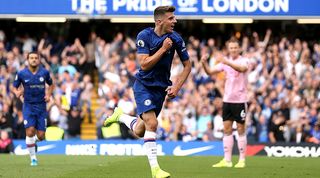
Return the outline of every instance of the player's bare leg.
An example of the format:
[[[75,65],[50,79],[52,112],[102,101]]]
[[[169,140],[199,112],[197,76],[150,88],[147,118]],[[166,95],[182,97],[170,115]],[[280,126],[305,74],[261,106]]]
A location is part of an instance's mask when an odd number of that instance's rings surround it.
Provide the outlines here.
[[[34,134],[34,138],[36,143],[35,147],[36,145],[35,149],[36,147],[36,153],[37,151],[37,147],[38,149],[37,142],[39,142],[45,139],[45,131],[37,130],[35,136]]]
[[[110,116],[106,118],[104,122],[104,126],[108,126],[115,122],[121,122],[125,124],[137,137],[143,137],[144,139],[144,146],[146,149],[147,154],[153,178],[154,177],[161,177],[163,178],[170,177],[170,174],[160,169],[160,167],[157,161],[157,155],[156,136],[156,132],[158,124],[158,122],[154,111],[149,111],[145,113],[142,114],[142,116],[143,120],[139,118],[131,116],[128,115],[123,113],[122,109],[118,107],[119,108],[115,108],[114,113]]]
[[[149,111],[142,114],[142,117],[145,124],[144,144],[144,145],[151,169],[152,175],[153,178],[165,178],[170,177],[170,174],[162,170],[159,165],[157,159],[157,153],[156,136],[156,132],[158,125],[158,121],[156,115],[154,111]]]
[[[41,141],[45,139],[45,132],[43,131],[38,130],[36,136],[35,134],[36,140],[37,141]]]
[[[237,164],[236,163],[235,168],[244,168],[246,166],[245,162],[245,158],[247,143],[247,139],[245,129],[245,124],[243,123],[237,123],[237,129],[239,136],[237,141],[239,152],[239,160]]]
[[[134,135],[138,137],[139,138],[145,137],[144,136],[146,129],[144,121],[142,119],[138,118],[137,121],[136,125],[133,129],[132,132],[133,130]]]
[[[36,129],[33,127],[28,127],[30,128],[26,128],[26,141],[27,149],[28,149],[31,161],[31,166],[37,166],[38,162],[36,156],[36,136],[35,138],[36,133]]]

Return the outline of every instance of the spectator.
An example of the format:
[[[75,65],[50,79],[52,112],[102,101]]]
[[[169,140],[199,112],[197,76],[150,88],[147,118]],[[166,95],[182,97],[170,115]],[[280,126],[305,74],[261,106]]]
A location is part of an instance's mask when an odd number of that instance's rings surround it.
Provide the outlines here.
[[[1,113],[0,114],[0,130],[6,130],[11,136],[12,134],[13,121],[14,119],[10,111],[9,110],[9,104],[5,102],[3,105],[3,109]]]
[[[58,122],[53,122],[52,121],[51,126],[50,126],[46,129],[45,138],[48,141],[55,141],[62,140],[64,137],[64,130],[58,127]]]
[[[213,133],[213,126],[212,122],[208,122],[207,125],[207,129],[204,133],[202,139],[202,141],[206,142],[210,141],[214,141],[215,139]]]
[[[320,144],[320,122],[318,121],[312,128],[310,131],[309,135],[307,136],[306,141],[311,143]]]
[[[95,70],[96,72],[96,57],[98,53],[98,40],[97,35],[93,30],[89,35],[89,41],[85,46],[85,50],[87,58],[85,62],[86,70],[84,70],[85,75],[86,74],[89,74],[92,79],[94,80],[95,74],[96,76]]]
[[[186,142],[191,141],[192,141],[192,137],[191,133],[187,132],[187,128],[186,126],[182,124],[181,126],[180,124],[180,128],[179,131],[177,135],[177,140]]]
[[[201,112],[198,118],[197,123],[198,139],[202,140],[203,135],[207,130],[207,124],[208,122],[212,122],[212,117],[209,112],[208,108],[205,106],[204,105],[201,109]]]
[[[269,139],[271,143],[282,142],[286,141],[285,140],[284,135],[284,131],[285,119],[282,113],[281,112],[277,112],[273,114],[271,122],[269,128]]]
[[[71,76],[72,78],[76,75],[77,71],[75,67],[74,66],[69,64],[68,60],[65,56],[64,58],[63,56],[61,64],[58,69],[58,72],[59,76],[63,76],[62,75],[65,71],[69,71],[68,72]],[[61,79],[60,80],[61,82]]]
[[[73,44],[69,46],[65,47],[66,48],[62,51],[61,56],[62,59],[67,61],[67,63],[74,67],[76,70],[83,74],[88,70],[84,67],[84,65],[87,60],[86,52],[84,47],[82,45],[79,38],[76,38]],[[74,71],[75,73],[74,69],[72,69],[73,71],[69,71],[72,77],[74,76]],[[59,68],[59,73],[61,73],[60,70]],[[62,64],[65,66],[67,65]],[[72,68],[68,67],[69,68],[71,69]]]
[[[83,120],[84,114],[80,109],[76,107],[72,107],[68,114],[68,119],[67,124],[68,122],[68,138],[80,138],[81,128],[81,124]]]
[[[9,138],[9,135],[7,131],[3,130],[1,130],[0,135],[0,153],[13,153],[14,149],[13,151],[14,146],[13,148],[13,142],[11,138]]]

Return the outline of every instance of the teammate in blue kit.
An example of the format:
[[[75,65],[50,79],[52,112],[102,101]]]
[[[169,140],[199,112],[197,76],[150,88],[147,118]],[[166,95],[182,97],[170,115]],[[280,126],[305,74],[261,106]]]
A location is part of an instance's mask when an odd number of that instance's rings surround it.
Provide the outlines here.
[[[172,30],[173,29],[177,21],[174,15],[175,7],[171,6],[159,6],[154,11],[155,28],[147,28],[141,31],[137,36],[136,42],[137,50],[137,55],[140,66],[139,72],[136,75],[136,80],[133,87],[134,94],[137,107],[137,111],[140,118],[134,117],[124,114],[121,108],[116,108],[113,114],[105,120],[104,125],[106,126],[119,121],[126,124],[126,126],[132,130],[135,135],[144,138],[144,145],[146,149],[146,154],[149,161],[153,178],[157,178],[170,177],[170,174],[160,169],[157,158],[156,132],[158,124],[157,117],[162,109],[163,103],[166,97],[175,98],[178,92],[187,78],[191,70],[191,65],[184,41],[179,34]],[[174,84],[170,81],[170,69],[176,51],[184,67],[182,72]]]
[[[26,130],[26,144],[30,155],[31,161],[31,166],[37,166],[38,162],[36,156],[36,141],[40,141],[44,139],[45,135],[46,127],[46,121],[47,115],[46,104],[50,99],[53,89],[53,83],[49,72],[44,68],[40,66],[39,54],[35,52],[32,52],[27,55],[28,67],[18,72],[13,83],[13,91],[15,95],[23,100],[23,111],[24,123]],[[46,84],[50,85],[46,93]],[[22,84],[23,87],[19,86]]]

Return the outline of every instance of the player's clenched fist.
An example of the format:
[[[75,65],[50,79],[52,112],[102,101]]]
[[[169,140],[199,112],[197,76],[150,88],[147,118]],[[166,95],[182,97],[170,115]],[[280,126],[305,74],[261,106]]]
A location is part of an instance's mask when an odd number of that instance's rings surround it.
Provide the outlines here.
[[[226,63],[226,59],[224,57],[221,53],[217,53],[216,57],[216,61],[217,63],[221,63],[225,64]]]
[[[169,38],[167,37],[163,42],[162,48],[163,48],[167,51],[168,50],[172,47],[173,43],[173,41]]]

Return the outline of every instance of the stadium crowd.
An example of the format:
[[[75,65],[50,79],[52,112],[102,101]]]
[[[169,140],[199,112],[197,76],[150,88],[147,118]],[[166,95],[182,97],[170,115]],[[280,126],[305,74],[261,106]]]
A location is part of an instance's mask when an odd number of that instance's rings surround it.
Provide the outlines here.
[[[36,50],[41,54],[43,66],[49,69],[55,80],[55,91],[52,99],[48,105],[49,117],[48,124],[63,129],[65,133],[65,139],[79,138],[82,123],[85,113],[95,113],[98,132],[98,138],[105,138],[101,132],[102,124],[106,116],[112,113],[113,107],[120,106],[126,114],[135,115],[135,105],[131,87],[134,81],[134,76],[138,68],[135,52],[136,48],[134,37],[129,37],[119,31],[111,41],[107,41],[101,36],[94,32],[89,33],[85,44],[78,38],[69,43],[61,38],[55,39],[45,34],[39,40],[27,35],[23,36],[17,36],[11,41],[6,40],[6,33],[0,30],[0,130],[8,132],[11,139],[25,139],[22,111],[22,102],[13,95],[11,88],[16,72],[27,65],[25,59],[27,53]],[[247,133],[249,141],[262,142],[305,142],[320,143],[320,44],[301,40],[299,38],[289,39],[285,37],[274,37],[271,30],[267,30],[263,35],[254,32],[249,36],[237,36],[241,41],[242,55],[248,58],[250,62],[250,69],[248,73],[249,91],[249,99],[247,117]],[[197,140],[208,141],[221,140],[223,135],[222,108],[222,97],[224,90],[224,73],[211,77],[207,76],[199,61],[200,57],[205,54],[210,54],[209,66],[215,66],[215,56],[220,53],[227,55],[224,45],[217,45],[215,38],[201,39],[190,35],[185,40],[193,67],[190,76],[175,99],[165,101],[163,110],[158,118],[159,122],[158,135],[161,140],[181,140],[186,141]],[[177,56],[172,63],[171,79],[173,83],[183,68]],[[99,97],[99,109],[91,111],[91,93],[96,90]],[[125,134],[121,138],[133,138],[132,136]],[[88,122],[93,122],[91,117]]]

